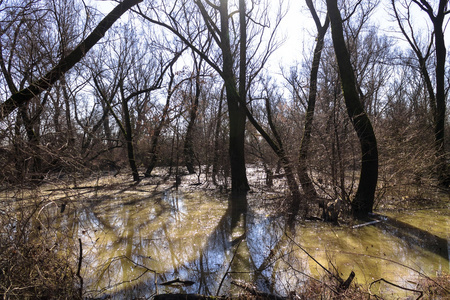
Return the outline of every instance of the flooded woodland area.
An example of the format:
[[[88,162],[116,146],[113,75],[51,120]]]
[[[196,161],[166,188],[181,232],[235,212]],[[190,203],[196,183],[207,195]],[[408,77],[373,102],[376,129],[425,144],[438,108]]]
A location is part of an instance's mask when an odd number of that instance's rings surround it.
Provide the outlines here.
[[[277,300],[318,299],[450,299],[450,121],[448,112],[450,83],[448,26],[450,14],[450,0],[279,0],[0,0],[0,298],[7,300],[52,299],[98,300],[111,299],[193,300],[220,299],[273,299]]]
[[[376,211],[372,221],[341,220],[337,223],[325,222],[319,218],[297,219],[293,225],[288,223],[284,208],[286,200],[282,180],[276,180],[274,187],[267,188],[262,170],[254,167],[249,170],[252,189],[246,196],[232,197],[200,176],[184,174],[178,181],[175,177],[167,177],[163,169],[136,184],[129,176],[103,174],[82,179],[60,179],[34,188],[17,190],[3,190],[1,194],[2,239],[27,233],[22,242],[35,245],[28,252],[31,257],[16,258],[18,264],[35,262],[36,266],[20,276],[38,276],[58,282],[62,279],[51,276],[72,276],[76,282],[73,293],[87,299],[147,299],[173,295],[202,299],[206,296],[283,299],[335,299],[417,299],[423,295],[428,299],[447,299],[449,288],[450,213],[448,194],[440,194],[440,200],[421,204],[407,204],[408,199],[394,199]],[[2,258],[20,250],[18,245],[11,243],[7,249],[2,246]],[[338,289],[352,272],[354,277],[346,291]],[[54,286],[54,293],[62,292],[66,286]],[[20,272],[21,267],[12,262],[10,267]],[[45,259],[51,260],[48,265],[37,262]],[[402,205],[415,205],[407,210]],[[15,294],[14,287],[6,293]]]

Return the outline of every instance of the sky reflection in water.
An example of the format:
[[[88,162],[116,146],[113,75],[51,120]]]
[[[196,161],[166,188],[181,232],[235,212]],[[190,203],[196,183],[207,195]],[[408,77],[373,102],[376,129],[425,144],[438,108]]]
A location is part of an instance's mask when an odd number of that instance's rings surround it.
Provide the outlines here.
[[[402,222],[399,226],[381,225],[351,229],[347,227],[337,227],[319,222],[309,222],[297,225],[294,233],[284,234],[284,220],[258,208],[257,200],[241,198],[236,202],[225,198],[217,199],[202,193],[183,193],[170,190],[146,199],[136,199],[132,196],[101,201],[94,201],[80,213],[78,235],[82,238],[84,250],[84,277],[89,290],[111,294],[131,296],[144,294],[150,296],[156,292],[179,292],[215,295],[220,287],[220,294],[232,292],[231,279],[241,279],[253,282],[262,290],[283,295],[300,287],[307,277],[300,272],[319,278],[325,272],[296,245],[299,245],[328,269],[336,268],[344,279],[354,270],[357,283],[368,284],[377,279],[382,278],[403,285],[416,280],[419,272],[429,276],[449,272],[448,249],[450,214],[448,210],[411,212],[390,216]],[[178,278],[195,282],[189,286],[167,287],[158,284]]]

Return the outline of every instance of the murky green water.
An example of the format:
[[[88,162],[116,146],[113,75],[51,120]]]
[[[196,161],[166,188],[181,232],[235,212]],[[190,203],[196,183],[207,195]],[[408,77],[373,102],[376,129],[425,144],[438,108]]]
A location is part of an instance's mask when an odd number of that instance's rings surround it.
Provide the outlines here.
[[[228,293],[232,289],[230,279],[241,279],[253,282],[262,290],[284,295],[301,287],[309,275],[318,278],[324,274],[324,270],[307,255],[311,256],[329,270],[336,268],[344,279],[354,270],[357,283],[368,284],[381,278],[403,286],[413,286],[421,274],[428,276],[449,272],[449,236],[450,215],[449,210],[420,210],[389,216],[401,223],[383,222],[373,226],[365,226],[353,229],[345,226],[338,227],[318,222],[308,222],[298,225],[293,232],[285,234],[284,219],[255,208],[259,206],[256,199],[242,199],[232,202],[227,199],[212,198],[202,193],[183,193],[175,191],[167,191],[145,199],[136,199],[133,195],[105,200],[91,200],[76,216],[79,221],[76,234],[83,242],[83,276],[87,287],[94,295],[105,294],[127,296],[171,292],[199,293],[215,295]],[[192,285],[163,286],[159,284],[176,279],[193,281]],[[380,285],[373,286],[374,292],[394,293],[397,297],[401,292]]]

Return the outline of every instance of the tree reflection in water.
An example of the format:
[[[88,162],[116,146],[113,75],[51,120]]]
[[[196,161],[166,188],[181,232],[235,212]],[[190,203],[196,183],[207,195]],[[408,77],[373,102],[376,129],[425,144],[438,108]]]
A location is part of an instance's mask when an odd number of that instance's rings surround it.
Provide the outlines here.
[[[167,191],[144,198],[133,198],[94,202],[81,213],[79,231],[83,238],[85,253],[84,277],[93,295],[107,294],[123,298],[145,296],[149,297],[157,293],[195,293],[209,295],[236,293],[238,289],[231,284],[231,280],[243,280],[253,283],[259,290],[286,296],[290,290],[301,289],[303,283],[308,276],[319,278],[324,274],[323,270],[296,245],[300,245],[327,268],[336,267],[344,279],[354,270],[359,283],[368,283],[380,277],[409,280],[418,274],[392,261],[408,265],[429,275],[436,270],[447,273],[449,269],[448,257],[430,252],[431,246],[418,250],[400,236],[374,226],[367,226],[355,229],[316,222],[298,224],[289,231],[284,218],[260,208],[260,203],[250,196],[231,197],[227,199],[213,199],[204,194]],[[195,282],[191,285],[163,286],[159,284],[177,279]],[[438,241],[447,241],[446,236]]]

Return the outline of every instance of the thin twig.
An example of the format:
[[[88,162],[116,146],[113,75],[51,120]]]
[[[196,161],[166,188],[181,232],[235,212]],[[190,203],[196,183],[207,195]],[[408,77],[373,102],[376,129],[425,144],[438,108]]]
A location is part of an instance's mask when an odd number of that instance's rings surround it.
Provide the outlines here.
[[[216,293],[216,296],[218,296],[220,292],[221,287],[227,275],[232,263],[233,262],[240,245],[242,241],[242,238],[238,243],[236,248],[231,259],[229,263],[226,271],[222,278],[222,279],[219,285],[218,289]]]
[[[285,263],[294,271],[299,273],[302,275],[307,277],[308,278],[321,284],[332,291],[334,293],[337,295],[339,295],[339,292],[337,291],[332,287],[326,283],[309,275],[302,271],[298,270],[288,262],[286,261],[282,261]]]
[[[113,262],[118,261],[122,259],[126,259],[132,263],[136,266],[143,268],[145,270],[140,275],[130,280],[127,280],[113,284],[103,288],[98,291],[98,295],[109,289],[111,289],[126,283],[130,283],[139,279],[143,276],[148,272],[152,272],[154,274],[155,278],[155,286],[157,290],[157,287],[156,282],[157,272],[149,268],[144,265],[137,262],[125,255],[121,255],[111,259],[106,267],[106,269],[110,269],[109,268]]]
[[[447,288],[443,286],[438,282],[429,276],[416,269],[413,268],[407,265],[391,259],[379,256],[352,252],[344,251],[340,251],[340,253],[354,255],[363,256],[382,260],[390,262],[398,265],[408,269],[431,281],[437,285],[439,287],[448,293],[450,293],[450,292]]]
[[[295,245],[303,251],[309,257],[324,270],[331,276],[337,280],[341,283],[343,283],[343,282],[342,278],[341,278],[330,271],[326,268],[319,262],[310,254],[301,246],[297,243],[285,232],[286,237],[291,240],[294,244]]]
[[[420,293],[420,296],[417,298],[415,299],[417,300],[423,297],[423,291],[412,289],[400,286],[389,281],[383,278],[380,278],[380,279],[373,281],[369,286],[369,291],[370,295],[373,295],[371,291],[371,289],[372,285],[378,282],[382,281],[393,286],[401,289],[418,293]]]

